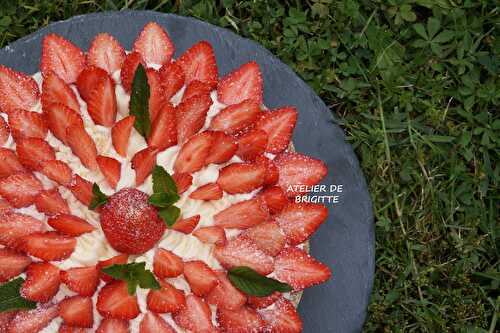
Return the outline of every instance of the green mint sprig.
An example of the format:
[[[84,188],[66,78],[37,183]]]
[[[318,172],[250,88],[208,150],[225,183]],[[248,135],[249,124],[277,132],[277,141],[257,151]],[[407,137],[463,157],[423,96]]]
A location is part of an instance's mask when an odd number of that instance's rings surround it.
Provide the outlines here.
[[[134,295],[138,286],[145,289],[150,289],[159,290],[161,287],[159,283],[156,279],[153,274],[150,270],[145,269],[145,262],[136,262],[138,263],[121,264],[117,264],[107,267],[100,269],[103,273],[107,274],[115,279],[124,281],[127,283],[129,295]]]
[[[0,313],[9,311],[27,309],[36,309],[37,303],[26,299],[21,296],[20,289],[25,279],[20,278],[16,278],[0,286]]]
[[[158,213],[160,217],[169,227],[172,227],[180,216],[180,209],[174,205],[180,198],[175,182],[168,172],[162,167],[158,165],[154,167],[152,174],[153,182],[153,193],[149,199],[149,203],[159,209]]]
[[[108,197],[102,192],[97,184],[98,183],[94,183],[92,189],[93,196],[91,201],[89,205],[89,210],[94,210],[102,206],[107,203],[108,199]]]
[[[146,71],[141,63],[139,64],[135,72],[132,84],[129,106],[129,114],[136,116],[134,125],[135,129],[145,138],[149,136],[151,129],[151,124],[149,110],[150,87],[149,86]]]
[[[236,288],[248,295],[262,297],[271,295],[274,291],[283,292],[290,292],[293,288],[289,285],[268,277],[261,275],[251,268],[244,266],[241,266],[228,270],[228,278]]]

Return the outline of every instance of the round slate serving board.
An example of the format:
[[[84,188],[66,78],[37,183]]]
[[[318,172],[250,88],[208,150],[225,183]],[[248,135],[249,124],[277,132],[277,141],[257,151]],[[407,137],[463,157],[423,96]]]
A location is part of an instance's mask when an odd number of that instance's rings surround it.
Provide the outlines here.
[[[253,59],[259,63],[264,77],[264,103],[270,108],[286,105],[296,106],[299,116],[293,139],[296,150],[323,160],[328,165],[329,173],[323,184],[343,184],[344,189],[340,196],[340,202],[329,206],[330,214],[328,220],[311,239],[311,254],[330,266],[334,276],[329,282],[306,290],[299,306],[299,311],[304,322],[304,333],[317,333],[332,332],[345,333],[361,331],[366,315],[366,309],[371,291],[374,273],[374,233],[372,207],[365,180],[360,170],[357,158],[348,144],[342,131],[334,122],[330,111],[315,93],[287,66],[258,44],[240,37],[229,31],[192,18],[146,11],[121,11],[86,15],[55,23],[13,43],[0,50],[0,63],[18,70],[31,74],[38,71],[42,39],[46,34],[55,32],[67,38],[86,51],[97,32],[109,32],[129,50],[137,34],[148,21],[156,21],[167,29],[176,46],[176,57],[197,41],[207,40],[214,46],[220,76]]]

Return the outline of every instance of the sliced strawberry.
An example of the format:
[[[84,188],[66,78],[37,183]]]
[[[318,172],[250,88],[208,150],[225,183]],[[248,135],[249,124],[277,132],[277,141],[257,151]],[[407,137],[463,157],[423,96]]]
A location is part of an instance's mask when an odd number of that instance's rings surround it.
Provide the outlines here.
[[[21,243],[22,237],[27,235],[44,231],[45,227],[42,221],[28,215],[22,214],[11,211],[9,212],[4,212],[0,221],[0,244],[11,248],[16,249]]]
[[[280,187],[276,186],[272,186],[262,190],[258,193],[258,197],[261,197],[264,201],[271,214],[276,214],[282,211],[285,206],[289,203],[288,199],[283,191]]]
[[[16,173],[25,171],[25,169],[19,160],[15,152],[9,149],[5,148],[0,148],[0,178],[6,177]]]
[[[96,160],[97,156],[97,149],[95,144],[91,136],[87,132],[84,128],[79,125],[71,125],[66,131],[66,137],[68,146],[70,147],[72,151],[80,160],[84,166],[90,170],[94,171],[98,169],[98,165]]]
[[[125,320],[110,318],[105,318],[103,319],[102,319],[100,324],[98,328],[97,329],[96,333],[130,333],[129,326],[129,322]]]
[[[39,170],[39,166],[42,161],[55,159],[55,153],[53,149],[45,140],[38,138],[24,138],[19,140],[16,144],[16,150],[19,160],[23,165],[29,169],[34,170]]]
[[[200,219],[200,215],[195,215],[190,217],[177,220],[173,226],[172,225],[172,230],[173,230],[184,233],[185,234],[189,234],[195,229],[198,224]]]
[[[270,159],[263,155],[260,155],[255,158],[255,163],[264,165],[266,169],[266,173],[264,183],[266,185],[273,185],[277,183],[279,178],[279,173],[278,169],[273,160]]]
[[[47,302],[58,292],[60,284],[60,270],[55,266],[46,262],[39,263],[34,263],[29,266],[26,272],[26,278],[21,288],[20,292],[23,297],[33,301],[42,302]]]
[[[178,289],[173,286],[167,282],[161,281],[161,290],[152,290],[148,293],[147,300],[147,305],[148,309],[157,313],[175,313],[184,308],[186,304],[185,299],[184,291]]]
[[[209,244],[223,245],[226,241],[226,237],[224,229],[220,227],[216,226],[209,226],[205,227],[199,228],[193,232],[193,236],[197,237],[201,242]]]
[[[16,315],[17,311],[7,311],[5,312],[1,312],[0,315],[0,333],[8,333],[9,325],[10,323]]]
[[[162,317],[157,314],[151,312],[147,312],[144,316],[139,326],[139,333],[174,333],[176,332]]]
[[[230,160],[235,154],[238,148],[238,145],[232,136],[228,135],[223,132],[219,131],[210,131],[213,138],[213,143],[210,151],[205,163],[208,164],[212,163],[217,164],[221,164],[226,162]]]
[[[44,114],[45,118],[50,130],[56,138],[60,140],[65,143],[67,142],[67,138],[66,131],[69,127],[73,126],[77,126],[84,127],[82,119],[78,112],[62,104],[52,104],[47,107],[44,107]]]
[[[192,294],[191,294],[186,297],[186,307],[173,316],[173,318],[176,324],[185,329],[194,332],[214,332],[215,328],[212,323],[212,317],[211,310],[208,304],[204,302],[202,298],[200,298]]]
[[[271,294],[272,295],[261,297],[253,296],[249,296],[247,302],[250,307],[257,309],[261,309],[266,308],[271,305],[275,303],[277,300],[281,298],[281,293],[277,292],[275,292]]]
[[[272,272],[274,268],[274,262],[273,258],[262,251],[248,238],[243,236],[238,236],[237,238],[230,240],[223,246],[215,246],[214,255],[221,265],[228,269],[229,269],[239,266],[248,266],[261,274],[266,275]]]
[[[181,67],[176,63],[166,63],[161,67],[159,71],[161,82],[163,89],[165,98],[168,102],[183,86],[185,81],[185,76],[183,71]]]
[[[152,68],[147,68],[146,71],[148,83],[150,89],[149,104],[149,108],[150,120],[154,121],[157,115],[163,107],[163,105],[169,101],[165,97],[162,84],[160,76],[158,71]]]
[[[101,279],[106,282],[110,282],[114,280],[112,277],[104,273],[102,273],[102,268],[108,267],[117,264],[126,264],[128,261],[128,255],[126,254],[121,254],[116,256],[115,256],[105,260],[99,262],[97,266],[100,271],[101,271]]]
[[[260,106],[256,101],[249,99],[236,104],[228,106],[220,111],[210,122],[210,129],[222,131],[231,134],[235,134],[250,126],[257,121],[261,113]]]
[[[23,237],[21,241],[22,242],[21,249],[30,255],[46,261],[57,261],[67,259],[73,252],[76,246],[76,238],[61,235],[55,232],[46,232],[44,233],[34,233]]]
[[[209,94],[200,94],[183,101],[176,107],[177,130],[178,142],[182,144],[199,131],[205,123],[207,114],[212,102]]]
[[[69,214],[70,210],[66,200],[63,199],[57,188],[53,188],[55,189],[41,191],[35,199],[35,205],[38,211],[45,214],[49,216],[60,214]]]
[[[262,104],[263,94],[263,81],[259,66],[257,63],[252,61],[241,66],[232,72],[223,77],[219,82],[217,89],[218,96],[218,100],[225,104],[230,105],[239,103],[247,99],[253,100],[259,104]]]
[[[199,260],[193,261],[188,261],[184,263],[184,276],[190,286],[192,293],[198,296],[206,296],[218,283],[218,278],[214,271],[205,263]]]
[[[154,273],[157,277],[162,279],[167,278],[176,277],[183,273],[184,265],[182,259],[178,256],[172,252],[159,247],[155,254],[153,262],[153,267]]]
[[[59,314],[62,318],[65,324],[71,326],[81,327],[85,327],[89,328],[93,326],[93,308],[92,299],[88,297],[76,296],[66,298],[59,303]]]
[[[189,83],[186,88],[182,96],[183,101],[188,99],[191,97],[198,95],[210,95],[211,91],[212,91],[212,87],[210,83],[194,80]]]
[[[230,310],[221,308],[217,310],[217,319],[219,323],[226,332],[236,333],[241,332],[256,333],[263,332],[264,323],[262,319],[258,313],[253,309],[247,306],[243,306],[235,310]]]
[[[221,169],[218,176],[217,182],[224,191],[231,194],[242,193],[248,193],[262,186],[264,184],[266,168],[260,164],[244,163],[233,163]]]
[[[48,128],[44,118],[42,114],[36,112],[26,111],[21,109],[17,109],[9,112],[8,117],[9,126],[13,136],[16,140],[20,138],[27,137],[32,137],[44,139],[47,136]]]
[[[286,235],[287,241],[290,245],[297,245],[308,239],[319,227],[324,222],[325,222],[328,215],[328,209],[324,205],[312,203],[290,203],[276,216],[276,220],[279,225]]]
[[[238,149],[236,153],[237,156],[246,161],[254,161],[259,155],[263,154],[266,148],[268,140],[268,137],[266,132],[262,130],[254,129],[238,137]]]
[[[258,312],[265,323],[265,332],[277,332],[298,333],[302,332],[303,326],[301,319],[294,306],[290,301],[282,297],[275,304],[275,306],[260,310]]]
[[[107,72],[103,69],[95,66],[87,66],[80,74],[77,79],[76,83],[79,93],[83,100],[89,101],[93,91],[95,90],[98,85],[107,80],[109,76]]]
[[[113,145],[117,153],[124,157],[126,157],[131,132],[136,119],[135,116],[127,116],[116,123],[113,127],[111,133]]]
[[[212,90],[216,87],[218,80],[218,70],[215,55],[212,47],[210,43],[206,41],[200,41],[184,52],[176,62],[182,67],[186,77],[186,84],[196,80],[209,84]]]
[[[99,293],[96,306],[98,311],[103,317],[129,320],[133,319],[139,315],[140,311],[138,304],[136,295],[129,295],[128,292],[127,283],[123,281],[114,281],[109,283],[100,290]]]
[[[92,183],[76,174],[72,178],[71,184],[70,182],[69,188],[74,196],[82,203],[87,206],[89,205],[93,197],[92,188]]]
[[[265,112],[263,112],[261,117],[255,125],[255,128],[265,131],[268,135],[268,141],[266,151],[270,153],[277,154],[288,148],[297,120],[297,110],[293,107],[285,107]]]
[[[114,37],[107,33],[99,33],[93,40],[87,53],[87,62],[91,65],[104,69],[111,75],[116,71],[121,69],[123,63],[126,55],[123,47]]]
[[[178,190],[178,194],[181,194],[188,190],[192,184],[193,177],[188,173],[174,173],[172,176],[176,184],[177,190]]]
[[[0,197],[0,214],[3,214],[7,212],[10,212],[13,208],[6,200]]]
[[[225,272],[221,271],[217,271],[216,273],[219,280],[219,284],[211,291],[207,297],[208,303],[215,305],[219,308],[222,308],[231,310],[235,310],[239,308],[244,305],[248,298],[242,292],[235,288],[231,282],[228,278]]]
[[[28,110],[35,106],[39,98],[39,90],[36,81],[31,77],[23,73],[17,72],[0,64],[0,112],[7,112],[19,108]]]
[[[192,199],[208,201],[213,200],[218,200],[222,198],[223,194],[222,190],[218,184],[216,183],[208,183],[198,188],[188,196]]]
[[[88,222],[83,219],[73,215],[67,214],[58,214],[58,215],[50,217],[47,222],[51,227],[65,235],[77,237],[85,233],[91,232],[95,230],[95,227]]]
[[[64,82],[58,75],[53,72],[48,73],[44,74],[44,78],[42,86],[42,95],[41,97],[43,110],[53,104],[61,104],[77,112],[81,111],[80,110],[80,106],[77,98],[74,92],[69,85]]]
[[[141,185],[151,173],[153,169],[156,164],[156,157],[158,153],[158,149],[150,147],[148,147],[140,151],[135,154],[131,161],[132,167],[135,171],[136,175],[136,186]]]
[[[20,172],[9,176],[0,180],[0,195],[16,208],[26,207],[33,204],[37,195],[43,188],[41,183],[32,173],[24,173]]]
[[[115,84],[112,78],[106,75],[106,78],[96,83],[87,100],[87,111],[95,124],[107,127],[112,127],[115,123],[117,111],[117,103],[115,91]]]
[[[43,75],[46,76],[50,71],[54,71],[57,75],[67,83],[74,83],[85,65],[85,57],[83,52],[75,45],[61,36],[56,34],[49,34],[44,37],[42,44],[42,54],[40,68]]]
[[[86,267],[79,267],[71,268],[65,271],[61,271],[60,276],[62,281],[69,289],[82,296],[92,296],[96,290],[99,283],[99,271],[97,266],[90,266]]]
[[[254,242],[260,250],[273,257],[279,254],[285,246],[286,242],[285,235],[276,222],[271,221],[265,222],[246,230],[244,234]]]
[[[31,259],[29,257],[5,248],[1,248],[0,251],[0,282],[5,282],[15,277],[24,272],[26,268],[31,263]]]
[[[151,132],[148,138],[148,145],[156,148],[160,151],[177,144],[177,136],[176,117],[175,110],[169,103],[165,103],[159,111],[152,123]]]
[[[99,155],[96,159],[98,165],[101,172],[105,177],[108,184],[114,189],[115,189],[120,179],[121,171],[121,163],[117,160],[111,157]]]
[[[46,305],[39,305],[36,309],[30,310],[24,310],[17,312],[17,313],[10,323],[7,332],[10,333],[35,333],[39,332],[49,324],[52,320],[58,316],[58,311],[57,306],[44,304]]]
[[[157,22],[150,22],[145,25],[137,38],[134,42],[133,51],[138,52],[148,64],[157,64],[162,65],[170,61],[175,51],[175,47],[168,34]]]
[[[130,52],[126,57],[121,69],[121,82],[125,90],[130,93],[134,76],[139,63],[144,64],[143,60],[140,54],[136,52]]]
[[[59,160],[47,160],[40,163],[39,167],[39,171],[47,177],[61,185],[66,186],[71,182],[72,175],[72,171],[70,167],[64,162]]]
[[[59,328],[58,333],[87,333],[89,332],[87,328],[73,326],[69,326],[63,323]]]
[[[246,229],[266,221],[269,217],[269,212],[263,201],[259,198],[254,198],[247,200],[238,202],[219,212],[213,217],[214,221],[214,225],[224,228],[229,228]]]
[[[8,140],[10,136],[10,129],[7,123],[3,117],[0,117],[0,145],[4,145]]]
[[[210,152],[213,142],[213,138],[210,132],[203,132],[193,136],[181,147],[174,165],[174,171],[177,173],[192,173],[201,170],[206,164],[206,160]]]

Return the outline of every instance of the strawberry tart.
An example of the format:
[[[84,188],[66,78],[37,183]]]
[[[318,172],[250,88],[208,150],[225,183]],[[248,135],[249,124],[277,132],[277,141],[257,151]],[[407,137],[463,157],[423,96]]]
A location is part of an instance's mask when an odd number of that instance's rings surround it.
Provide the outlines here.
[[[215,54],[209,42],[200,41],[173,60],[175,47],[167,32],[156,22],[147,23],[136,38],[131,51],[126,51],[114,37],[106,33],[97,34],[86,53],[59,35],[49,34],[43,39],[40,72],[30,77],[0,64],[0,333],[97,332],[101,333],[226,332],[301,332],[304,327],[296,310],[297,296],[303,289],[326,281],[331,275],[330,268],[308,255],[307,240],[326,219],[329,210],[321,204],[296,202],[297,188],[307,188],[320,182],[328,172],[323,161],[292,151],[291,139],[298,115],[294,107],[286,106],[270,110],[263,105],[263,81],[258,63],[250,62],[219,78]]]

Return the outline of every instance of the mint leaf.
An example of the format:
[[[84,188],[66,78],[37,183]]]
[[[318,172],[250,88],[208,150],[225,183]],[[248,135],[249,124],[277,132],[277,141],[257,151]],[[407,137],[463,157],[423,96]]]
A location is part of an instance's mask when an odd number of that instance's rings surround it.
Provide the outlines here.
[[[168,206],[170,207],[163,208],[160,210],[158,214],[169,227],[172,227],[180,216],[180,210],[178,207],[174,206]]]
[[[0,286],[0,313],[9,311],[13,310],[30,309],[36,308],[37,303],[28,300],[24,298],[20,295],[20,289],[25,279],[20,278],[16,278]]]
[[[134,295],[138,286],[145,289],[153,289],[157,290],[161,288],[160,284],[156,279],[151,271],[145,268],[145,262],[137,262],[139,263],[117,264],[108,267],[102,268],[101,271],[109,275],[115,279],[120,280],[127,282],[128,291],[129,295]]]
[[[158,193],[162,192],[173,193],[177,194],[178,190],[176,184],[174,180],[171,176],[163,167],[156,165],[153,170],[152,174],[153,182],[153,189],[154,193]]]
[[[179,195],[175,193],[171,193],[159,192],[160,193],[155,193],[150,196],[148,202],[152,205],[160,208],[164,208],[168,207],[172,205],[180,199]]]
[[[261,275],[251,268],[244,266],[236,267],[228,271],[228,277],[235,287],[246,294],[253,296],[262,297],[267,296],[276,291],[281,292],[287,292],[292,291],[292,287],[285,283],[280,282],[274,279]]]
[[[92,189],[93,197],[89,205],[89,209],[94,210],[99,207],[107,203],[108,197],[100,190],[99,186],[95,183],[94,182]]]
[[[134,125],[135,129],[145,138],[149,136],[151,128],[149,109],[150,88],[149,86],[146,72],[142,64],[139,64],[135,72],[132,84],[129,106],[129,113],[137,118],[136,119]]]

